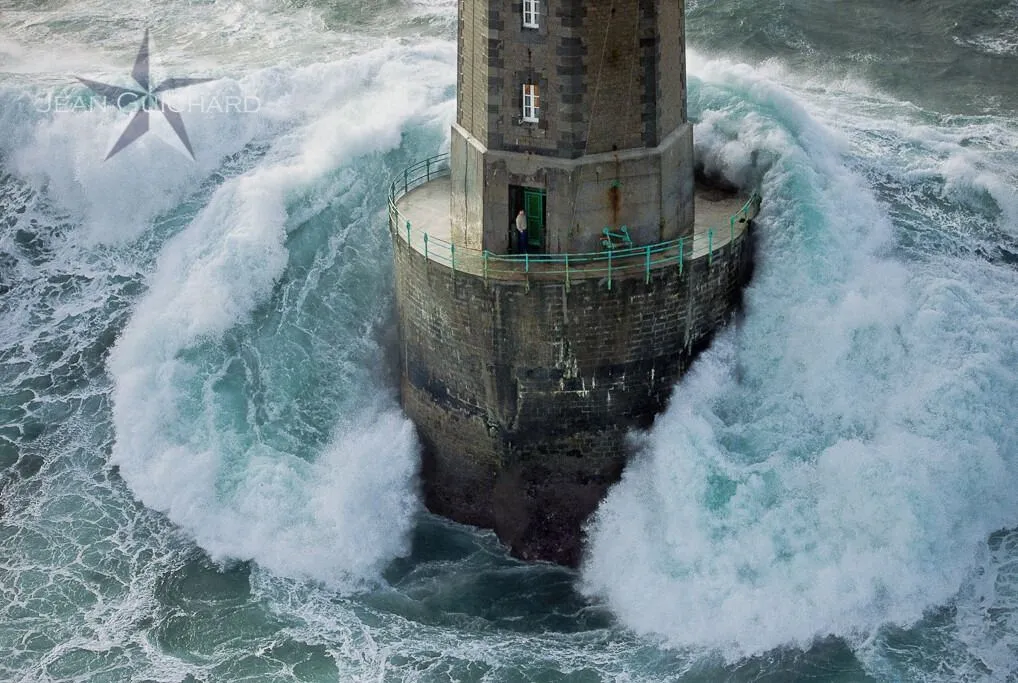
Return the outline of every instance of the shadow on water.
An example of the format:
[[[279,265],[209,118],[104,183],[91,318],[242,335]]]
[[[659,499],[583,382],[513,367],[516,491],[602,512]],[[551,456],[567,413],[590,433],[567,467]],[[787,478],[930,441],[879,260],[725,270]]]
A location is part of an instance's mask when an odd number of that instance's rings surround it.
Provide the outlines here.
[[[413,534],[411,555],[393,562],[385,573],[385,579],[396,591],[375,594],[369,599],[380,608],[391,609],[423,623],[452,625],[470,622],[473,628],[503,630],[525,633],[553,632],[570,633],[607,628],[614,622],[607,608],[589,603],[576,589],[577,572],[555,565],[523,562],[512,558],[492,533],[453,523],[430,514],[422,514]]]
[[[782,648],[730,664],[714,654],[694,653],[632,634],[617,622],[606,606],[581,595],[577,589],[578,573],[556,565],[527,563],[511,558],[492,533],[479,531],[425,513],[415,530],[411,555],[392,563],[384,576],[394,590],[365,595],[364,602],[374,608],[401,615],[422,624],[477,633],[535,635],[574,643],[574,647],[620,647],[632,680],[700,682],[731,681],[873,681],[846,642],[838,637],[821,640],[805,651],[795,648]],[[610,681],[591,659],[592,669],[573,670],[562,662],[542,661],[532,667],[524,666],[527,657],[521,653],[520,672],[502,680],[539,681]]]

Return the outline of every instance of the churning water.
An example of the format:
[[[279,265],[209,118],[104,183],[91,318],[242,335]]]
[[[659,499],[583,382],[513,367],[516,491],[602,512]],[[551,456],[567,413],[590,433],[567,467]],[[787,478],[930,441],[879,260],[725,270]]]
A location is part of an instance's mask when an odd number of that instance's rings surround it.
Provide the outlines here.
[[[0,679],[14,681],[403,681],[1016,680],[1018,661],[1018,1],[689,3],[690,108],[700,161],[764,195],[758,266],[742,317],[700,359],[652,430],[637,437],[642,450],[593,519],[582,572],[513,562],[488,535],[424,515],[416,489],[417,445],[382,361],[391,304],[391,265],[383,216],[386,179],[409,162],[441,150],[454,112],[456,4],[449,0],[273,3],[266,0],[37,3],[0,1]],[[68,107],[88,94],[73,76],[125,85],[145,28],[153,33],[153,79],[202,76],[213,80],[166,96],[183,107],[194,161],[158,115],[150,132],[104,163],[129,117],[109,108]],[[224,112],[227,96],[258,105]]]

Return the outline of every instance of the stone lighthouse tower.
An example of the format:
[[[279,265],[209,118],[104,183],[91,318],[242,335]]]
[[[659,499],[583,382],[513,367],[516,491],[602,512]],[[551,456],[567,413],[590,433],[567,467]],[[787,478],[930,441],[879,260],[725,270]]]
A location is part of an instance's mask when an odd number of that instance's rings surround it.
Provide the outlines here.
[[[509,249],[507,226],[522,208],[527,216],[530,250],[541,253],[586,252],[599,249],[602,228],[624,226],[636,243],[662,242],[692,232],[694,217],[691,127],[686,118],[684,0],[460,0],[457,119],[452,132],[452,238],[455,243],[502,253]]]
[[[759,202],[714,194],[694,196],[692,132],[686,117],[684,0],[459,0],[457,116],[449,153],[420,161],[396,176],[389,189],[389,224],[394,250],[402,404],[417,426],[423,450],[422,479],[428,508],[456,520],[493,529],[517,556],[576,565],[582,557],[583,524],[623,469],[631,448],[630,431],[649,426],[669,398],[677,380],[734,309],[751,268],[751,221]]]

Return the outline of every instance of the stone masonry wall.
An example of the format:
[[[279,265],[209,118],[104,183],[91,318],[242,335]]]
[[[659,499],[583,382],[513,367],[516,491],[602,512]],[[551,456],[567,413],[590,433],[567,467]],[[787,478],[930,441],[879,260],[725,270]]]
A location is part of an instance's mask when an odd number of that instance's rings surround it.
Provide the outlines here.
[[[676,266],[653,270],[648,284],[642,275],[614,282],[610,291],[602,279],[573,279],[568,290],[562,282],[527,282],[488,281],[427,261],[394,232],[397,307],[400,324],[402,379],[401,393],[405,411],[416,423],[424,448],[423,474],[427,504],[433,511],[463,522],[493,528],[518,556],[576,565],[580,559],[582,524],[620,474],[627,456],[626,434],[632,427],[647,427],[666,403],[678,378],[734,311],[751,267],[751,232],[716,252],[712,264],[705,258],[687,264],[681,276]]]
[[[544,0],[539,3],[539,28],[522,26],[522,0],[459,0],[460,26],[458,72],[459,107],[456,121],[488,149],[532,153],[561,158],[577,158],[585,154],[655,146],[686,120],[683,2],[654,0]],[[523,83],[539,85],[542,115],[536,124],[521,121]]]
[[[458,67],[458,100],[457,121],[474,136],[482,140],[486,139],[488,134],[488,100],[489,72],[488,66],[489,30],[489,0],[459,0],[458,19],[459,18],[457,59]]]
[[[656,146],[656,127],[645,127],[644,120],[654,121],[656,100],[653,81],[647,83],[647,69],[653,74],[657,55],[653,49],[656,39],[653,15],[655,2],[640,0],[615,0],[611,2],[588,2],[584,13],[583,42],[587,47],[584,82],[588,100],[588,115],[585,153],[591,154],[623,149]],[[640,47],[649,44],[650,49]]]

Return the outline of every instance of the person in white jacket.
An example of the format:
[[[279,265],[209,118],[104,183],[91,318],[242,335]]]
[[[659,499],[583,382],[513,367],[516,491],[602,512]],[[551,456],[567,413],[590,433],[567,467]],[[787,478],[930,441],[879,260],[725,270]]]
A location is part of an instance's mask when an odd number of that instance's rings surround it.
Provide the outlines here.
[[[526,216],[524,211],[522,208],[518,213],[515,220],[515,225],[517,233],[518,242],[517,243],[517,253],[526,253],[528,249],[527,222]]]

